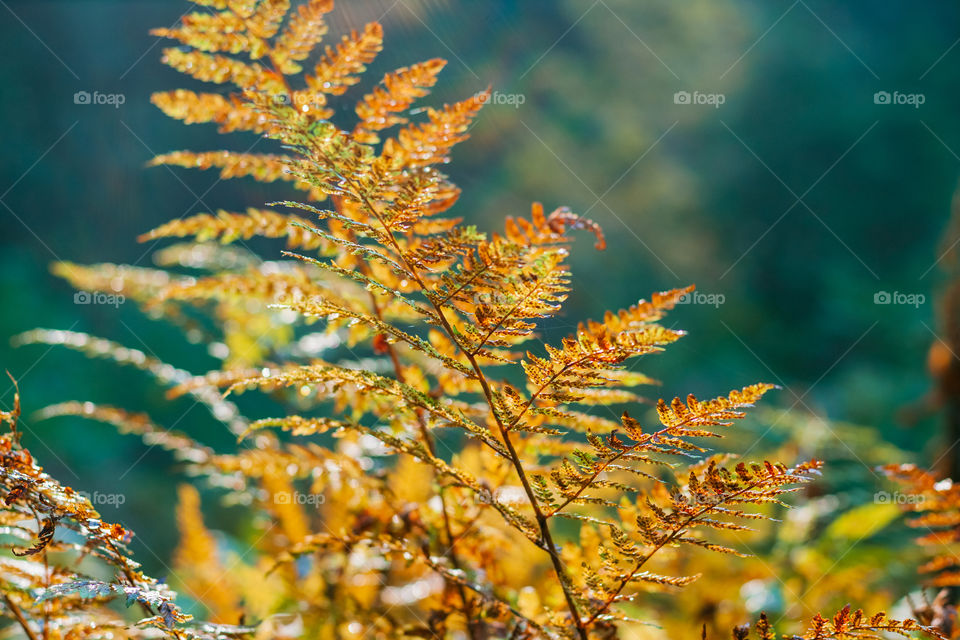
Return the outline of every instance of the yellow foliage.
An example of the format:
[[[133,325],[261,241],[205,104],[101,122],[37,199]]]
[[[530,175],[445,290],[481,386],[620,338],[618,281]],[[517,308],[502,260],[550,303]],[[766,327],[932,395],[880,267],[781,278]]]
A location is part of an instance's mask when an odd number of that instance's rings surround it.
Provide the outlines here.
[[[656,382],[633,368],[634,359],[661,352],[685,334],[660,323],[693,287],[663,291],[598,321],[585,321],[556,345],[540,345],[537,333],[560,313],[573,284],[567,267],[573,232],[587,231],[598,251],[607,247],[600,225],[563,207],[507,217],[501,231],[488,234],[445,214],[461,194],[441,170],[490,95],[484,91],[442,108],[413,108],[434,85],[446,61],[434,59],[390,71],[354,108],[359,122],[348,130],[335,123],[329,101],[354,85],[382,47],[382,28],[374,22],[328,46],[311,74],[303,70],[328,31],[329,0],[203,0],[174,27],[153,32],[183,45],[164,50],[164,62],[197,80],[235,86],[236,93],[172,90],[152,96],[160,110],[187,123],[217,123],[222,131],[253,131],[274,148],[262,152],[176,151],[155,157],[151,164],[219,171],[221,177],[287,183],[326,207],[289,200],[237,213],[198,214],[162,225],[140,239],[190,238],[191,243],[160,251],[157,269],[59,263],[54,271],[76,286],[128,295],[150,314],[171,319],[220,361],[220,367],[197,376],[115,343],[70,332],[31,332],[21,342],[60,344],[149,373],[167,388],[170,401],[187,393],[242,440],[235,451],[218,452],[143,415],[87,403],[65,403],[46,409],[44,417],[80,415],[112,424],[175,453],[192,477],[201,478],[247,518],[237,540],[244,552],[228,553],[203,522],[197,489],[181,487],[176,578],[219,625],[190,625],[165,586],[141,574],[126,552],[127,531],[102,522],[87,500],[45,476],[19,443],[19,405],[0,416],[12,429],[0,437],[0,483],[6,508],[0,511],[28,565],[0,565],[6,608],[28,636],[52,618],[70,639],[92,637],[97,626],[141,638],[150,625],[178,640],[237,638],[531,638],[695,637],[699,624],[674,630],[677,614],[660,600],[685,603],[684,589],[703,603],[723,600],[698,586],[712,577],[770,578],[754,563],[738,575],[721,565],[751,553],[743,538],[755,527],[769,532],[787,497],[820,475],[820,461],[780,462],[709,455],[706,442],[720,437],[774,386],[755,383],[705,402],[693,397],[657,400],[649,426],[622,408],[637,411],[636,387]],[[882,631],[940,633],[932,624],[864,615],[845,608],[830,620],[816,615],[805,639],[871,637]],[[18,587],[26,575],[42,575],[53,551],[87,551],[115,570],[110,581],[96,582],[59,566],[53,585],[29,578],[30,591]],[[829,535],[848,538],[853,527],[879,529],[889,521],[890,510],[870,507],[834,524]],[[122,593],[143,605],[148,621],[124,626],[102,603]],[[276,413],[260,418],[243,415],[231,394],[254,390],[271,395]],[[922,522],[956,532],[957,504],[951,497]],[[250,238],[283,239],[290,250],[262,259],[243,245]],[[85,540],[78,546],[59,534],[66,526]],[[669,624],[670,635],[649,631],[642,623]],[[714,622],[727,624],[739,610],[716,612]],[[921,478],[922,490],[943,497],[940,486]],[[755,628],[761,640],[773,638],[764,618]],[[54,603],[43,609],[30,601],[38,594]]]

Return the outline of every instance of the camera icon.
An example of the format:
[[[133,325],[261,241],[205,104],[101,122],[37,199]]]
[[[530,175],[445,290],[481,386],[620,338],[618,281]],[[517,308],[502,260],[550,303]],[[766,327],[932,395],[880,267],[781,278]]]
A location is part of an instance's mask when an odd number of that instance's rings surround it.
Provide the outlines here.
[[[91,104],[91,94],[86,91],[79,91],[74,94],[73,99],[74,103],[78,105],[84,105]]]
[[[892,301],[892,297],[890,293],[885,291],[879,291],[874,294],[874,304],[883,305],[889,305]]]
[[[692,293],[686,293],[678,297],[675,304],[680,305],[684,305],[692,303],[694,299]]]
[[[282,94],[277,94],[273,96],[273,100],[275,104],[285,105],[290,103],[290,99],[288,95],[281,93]]]
[[[87,305],[92,303],[92,297],[90,292],[84,291],[79,291],[74,294],[73,298],[74,304]]]
[[[682,105],[686,105],[691,104],[691,94],[686,91],[679,91],[674,94],[673,99],[675,104]]]
[[[287,505],[293,503],[291,493],[286,491],[282,491],[274,494],[274,503],[280,505]]]
[[[874,494],[874,504],[887,504],[891,502],[891,496],[888,492],[880,491]]]
[[[886,91],[879,91],[874,94],[873,99],[875,104],[882,105],[891,104],[891,94]]]

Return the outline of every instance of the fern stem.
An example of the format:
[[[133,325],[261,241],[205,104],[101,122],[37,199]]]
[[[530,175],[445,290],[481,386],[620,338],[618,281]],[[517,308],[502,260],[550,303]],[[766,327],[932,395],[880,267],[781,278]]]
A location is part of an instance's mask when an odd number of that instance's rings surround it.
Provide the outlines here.
[[[546,551],[549,555],[579,636],[583,640],[589,640],[586,627],[579,613],[578,608],[568,585],[568,579],[557,549],[552,537],[547,520],[539,506],[522,463],[505,426],[496,411],[491,388],[483,371],[477,362],[474,354],[461,347],[477,376],[487,403],[494,418],[511,460],[534,512],[535,516]],[[391,228],[367,196],[356,185],[351,177],[340,174],[331,158],[317,145],[313,143],[314,148],[345,183],[350,185],[358,198],[380,224],[398,257],[416,282],[422,292],[426,292],[428,288],[418,272],[408,261]],[[424,294],[434,308],[445,332],[457,344],[456,334],[446,317],[443,309],[429,296]]]
[[[487,403],[494,418],[511,460],[534,512],[545,548],[550,558],[578,633],[582,640],[588,640],[586,627],[581,618],[576,603],[568,586],[568,579],[548,525],[547,519],[540,508],[518,453],[509,435],[508,430],[495,410],[495,405],[491,388],[483,371],[476,360],[475,355],[469,351],[463,350],[465,355],[476,373]],[[455,335],[441,307],[434,305],[436,311],[447,334],[455,341]],[[414,270],[413,273],[422,289],[426,291],[426,286]],[[410,267],[400,252],[401,259]],[[401,250],[394,240],[397,251]],[[388,230],[391,238],[393,233]]]
[[[545,548],[549,555],[567,604],[581,640],[588,640],[586,627],[581,618],[576,603],[568,586],[568,579],[557,549],[552,537],[547,520],[539,506],[520,458],[506,428],[496,411],[491,388],[483,371],[476,360],[475,354],[465,350],[464,353],[478,377],[484,396],[494,418],[511,460],[534,512]],[[384,225],[401,259],[414,276],[422,290],[426,290],[425,284],[407,262],[389,227]],[[451,339],[456,340],[454,331],[446,318],[442,307],[433,304],[444,329]]]
[[[20,609],[10,598],[7,594],[3,594],[4,600],[8,608],[24,631],[29,640],[39,640],[36,634],[30,627],[28,622],[23,615]]]
[[[455,550],[456,541],[453,535],[443,487],[441,487],[438,495],[440,499],[443,524],[447,541],[447,549],[442,553],[449,558],[453,567],[459,571],[463,571],[461,564]],[[477,638],[473,617],[473,608],[470,600],[463,585],[458,582],[457,587],[470,637]],[[422,411],[418,408],[415,413],[422,440],[431,456],[437,457],[435,442],[426,425]],[[400,361],[393,344],[388,342],[386,346],[388,354],[391,360],[398,382],[404,383],[405,379]],[[383,322],[383,313],[373,291],[369,292],[372,309],[377,319]],[[360,271],[369,277],[369,270],[365,262],[360,262]],[[432,471],[436,480],[436,469]]]

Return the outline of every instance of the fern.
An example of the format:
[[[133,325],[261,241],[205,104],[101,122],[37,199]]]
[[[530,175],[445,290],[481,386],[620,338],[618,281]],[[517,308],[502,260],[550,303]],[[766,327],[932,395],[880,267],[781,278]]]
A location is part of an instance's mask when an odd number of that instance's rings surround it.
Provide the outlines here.
[[[59,618],[83,600],[95,603],[123,595],[141,603],[150,616],[143,623],[171,636],[341,637],[604,638],[632,620],[629,602],[655,591],[679,590],[698,576],[670,573],[664,556],[692,552],[744,555],[716,539],[716,533],[745,530],[819,472],[820,463],[738,462],[707,454],[706,441],[720,436],[773,386],[758,383],[710,400],[659,400],[653,427],[625,412],[617,422],[598,414],[596,406],[636,404],[638,387],[653,383],[627,361],[660,352],[684,335],[660,322],[692,287],[663,292],[596,321],[586,321],[557,345],[537,346],[536,329],[559,314],[572,286],[567,265],[573,232],[587,231],[600,251],[606,245],[599,225],[566,209],[533,204],[529,217],[507,217],[503,230],[487,234],[446,215],[460,193],[441,170],[485,103],[485,92],[440,108],[418,108],[446,63],[438,58],[394,70],[359,100],[352,129],[333,124],[330,101],[355,85],[382,47],[382,29],[375,22],[325,48],[311,72],[308,61],[323,42],[331,0],[309,0],[293,10],[287,0],[204,0],[175,27],[154,32],[179,44],[163,51],[164,63],[214,87],[208,92],[173,90],[152,96],[161,111],[186,123],[216,123],[222,132],[248,131],[276,142],[274,152],[172,151],[150,163],[220,171],[221,177],[290,183],[311,202],[282,201],[240,213],[220,211],[174,220],[142,235],[140,240],[189,239],[158,252],[158,269],[60,263],[53,270],[79,288],[120,292],[153,316],[169,318],[221,359],[220,369],[195,375],[112,341],[61,331],[33,331],[18,338],[20,343],[60,344],[148,372],[175,398],[189,394],[249,445],[222,453],[135,412],[71,401],[45,409],[42,418],[76,415],[109,423],[173,452],[191,476],[205,479],[227,502],[251,509],[255,539],[247,555],[231,559],[204,521],[197,489],[181,487],[177,520],[181,537],[174,584],[201,601],[213,625],[192,625],[174,604],[172,591],[139,573],[124,551],[125,530],[100,523],[90,505],[42,475],[19,444],[15,410],[3,416],[14,428],[0,443],[9,522],[24,543],[13,549],[33,564],[61,545],[57,532],[72,527],[87,540],[83,549],[120,571],[114,581],[96,581],[65,568],[52,583],[20,590],[13,566],[4,569],[6,610],[30,636],[54,621],[84,638],[109,615],[92,606],[88,617]],[[831,622],[816,618],[809,638],[870,637],[867,632],[928,630],[924,625],[851,615],[848,608]],[[232,396],[251,390],[270,394],[286,407],[282,415],[255,417],[242,415]],[[256,236],[283,240],[288,250],[266,262],[235,244]],[[599,546],[589,553],[570,542],[570,525]],[[27,593],[57,606],[28,606]],[[346,345],[350,357],[322,345]]]
[[[922,632],[929,636],[943,640],[948,637],[935,627],[922,624],[912,619],[899,620],[888,618],[883,611],[868,617],[862,610],[851,611],[851,607],[847,605],[829,619],[817,613],[810,622],[808,630],[801,636],[781,636],[793,640],[848,640],[865,639],[876,640],[893,635],[910,638],[916,632]],[[751,633],[750,625],[745,625],[735,628],[732,635],[735,640],[748,640],[752,637],[758,640],[774,640],[776,636],[770,623],[766,616],[761,614]]]
[[[907,522],[910,527],[920,529],[924,532],[916,541],[921,545],[934,551],[932,557],[918,569],[921,573],[933,574],[926,582],[932,587],[951,587],[960,585],[960,561],[951,547],[960,539],[960,489],[948,478],[940,478],[911,464],[883,466],[882,471],[901,485],[907,493],[902,505],[905,510],[920,513]]]

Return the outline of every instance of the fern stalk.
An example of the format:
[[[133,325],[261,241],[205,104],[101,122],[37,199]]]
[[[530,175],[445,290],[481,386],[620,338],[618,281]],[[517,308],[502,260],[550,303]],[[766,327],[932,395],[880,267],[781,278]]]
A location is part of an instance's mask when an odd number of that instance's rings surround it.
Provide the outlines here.
[[[569,581],[550,531],[546,518],[539,506],[520,458],[507,431],[496,410],[492,392],[484,372],[477,362],[475,353],[460,347],[477,376],[490,411],[494,418],[501,436],[509,454],[510,460],[521,482],[524,491],[533,509],[543,542],[543,547],[549,554],[553,568],[562,589],[566,603],[577,629],[580,640],[588,640],[587,629],[581,618],[574,598],[568,587]],[[426,292],[428,288],[418,271],[407,259],[395,237],[392,229],[351,177],[340,174],[341,179],[352,187],[356,196],[361,200],[368,211],[379,223],[392,247],[422,291]],[[447,336],[459,347],[456,334],[446,317],[444,309],[428,296],[425,296],[433,307]],[[325,159],[330,169],[336,172],[336,163],[314,142],[314,150]]]

